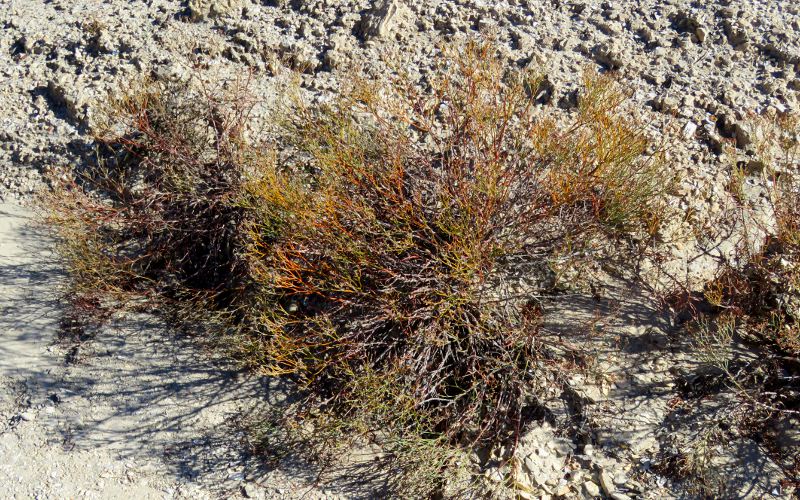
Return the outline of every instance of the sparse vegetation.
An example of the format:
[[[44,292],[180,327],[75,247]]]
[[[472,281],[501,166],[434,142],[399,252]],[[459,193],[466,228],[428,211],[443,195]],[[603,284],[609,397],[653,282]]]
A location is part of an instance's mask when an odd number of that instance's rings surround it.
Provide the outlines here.
[[[724,425],[735,429],[719,435],[720,444],[731,436],[748,435],[764,445],[787,473],[787,485],[798,480],[799,450],[791,450],[774,441],[775,429],[788,424],[790,418],[800,413],[800,234],[800,194],[797,183],[800,127],[793,116],[773,116],[754,123],[756,160],[750,160],[763,167],[763,179],[768,189],[770,211],[774,216],[774,225],[752,233],[765,235],[763,241],[744,240],[740,245],[737,259],[723,265],[716,278],[707,284],[700,304],[696,307],[691,324],[698,358],[704,366],[694,384],[705,383],[707,390],[694,391],[696,396],[727,391],[734,395],[724,407]],[[745,177],[743,171],[737,170],[737,185],[742,185]],[[744,194],[740,189],[735,195],[744,204]],[[721,494],[718,490],[706,488],[705,494]]]
[[[464,450],[512,445],[532,416],[538,397],[527,388],[537,371],[555,370],[568,350],[538,336],[542,297],[553,291],[546,276],[549,260],[567,248],[577,257],[596,240],[656,235],[669,183],[658,154],[651,152],[640,125],[624,113],[625,94],[610,77],[587,72],[575,119],[540,116],[535,100],[540,79],[534,73],[507,71],[489,44],[472,43],[449,51],[427,82],[418,86],[401,74],[381,83],[357,80],[330,104],[310,106],[297,97],[287,109],[281,140],[269,148],[248,138],[247,119],[251,103],[240,86],[224,95],[186,86],[153,82],[112,101],[107,123],[98,137],[100,165],[72,181],[60,181],[49,203],[52,222],[61,229],[61,252],[72,274],[73,293],[86,297],[145,297],[155,309],[204,310],[201,319],[213,314],[227,343],[241,360],[258,369],[296,381],[304,397],[284,412],[266,438],[314,440],[340,444],[365,437],[381,445],[400,474],[395,487],[420,494],[442,489],[447,476],[440,473],[462,462]]]
[[[760,354],[757,366],[763,363],[764,375],[771,373],[784,381],[774,380],[776,392],[768,391],[771,401],[760,403],[784,409],[796,408],[798,401],[794,394],[798,388],[787,382],[797,378],[766,369],[767,365],[777,363],[780,372],[787,370],[791,373],[800,359],[800,336],[798,332],[798,286],[800,278],[797,259],[800,240],[797,221],[800,214],[800,195],[797,184],[798,127],[792,118],[777,118],[762,123],[759,131],[761,139],[757,144],[761,161],[765,162],[764,176],[770,188],[771,205],[775,218],[775,227],[767,233],[766,240],[757,245],[745,244],[740,262],[723,269],[719,277],[707,286],[706,298],[720,314],[712,329],[729,332],[725,335],[728,344],[735,339],[758,347]],[[756,248],[755,252],[748,252],[749,248]],[[753,366],[753,373],[760,370]]]

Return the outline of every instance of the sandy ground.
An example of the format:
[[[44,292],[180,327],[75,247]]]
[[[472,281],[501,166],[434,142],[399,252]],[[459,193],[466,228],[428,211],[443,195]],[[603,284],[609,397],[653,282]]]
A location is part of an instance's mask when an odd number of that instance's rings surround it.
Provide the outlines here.
[[[235,417],[245,416],[259,404],[268,404],[274,395],[265,378],[246,375],[207,356],[187,340],[164,334],[162,325],[147,315],[130,315],[99,330],[93,340],[75,348],[57,342],[61,310],[57,295],[63,274],[53,257],[51,241],[25,208],[3,203],[0,207],[0,435],[0,498],[227,498],[245,495],[269,498],[291,493],[292,483],[275,488],[258,486],[237,441],[241,434],[234,426]]]

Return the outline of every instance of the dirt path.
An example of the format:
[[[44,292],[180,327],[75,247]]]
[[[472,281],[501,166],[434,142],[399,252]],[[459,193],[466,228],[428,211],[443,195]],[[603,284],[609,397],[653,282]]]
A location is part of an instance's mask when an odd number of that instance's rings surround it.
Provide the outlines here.
[[[276,472],[264,473],[239,450],[241,433],[234,425],[235,419],[282,396],[262,378],[249,376],[198,351],[188,340],[163,334],[163,325],[149,315],[128,315],[97,331],[95,338],[75,351],[55,342],[60,323],[60,305],[57,299],[58,284],[64,277],[51,252],[51,239],[32,223],[31,213],[17,206],[0,203],[0,486],[0,498],[234,498],[244,496],[259,498],[295,497],[299,492],[309,492],[312,499],[317,492]]]
[[[305,499],[374,498],[384,485],[373,473],[370,455],[351,450],[332,470],[321,471],[298,457],[288,456],[273,469],[266,468],[264,459],[248,454],[241,422],[284,400],[288,392],[277,380],[245,372],[197,346],[197,342],[168,331],[160,319],[148,314],[124,313],[90,334],[90,339],[79,344],[59,340],[63,306],[58,297],[65,275],[53,253],[53,241],[27,208],[0,202],[0,499],[120,499],[301,498]]]

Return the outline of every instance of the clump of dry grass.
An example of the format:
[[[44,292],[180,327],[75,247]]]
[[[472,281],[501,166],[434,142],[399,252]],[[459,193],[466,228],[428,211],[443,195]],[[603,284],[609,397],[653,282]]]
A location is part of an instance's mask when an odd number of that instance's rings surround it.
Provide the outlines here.
[[[256,368],[297,381],[304,397],[281,417],[281,430],[313,428],[314,437],[331,442],[365,435],[385,447],[403,472],[414,471],[401,485],[421,493],[442,487],[441,471],[457,462],[460,450],[513,443],[528,422],[536,397],[526,390],[536,371],[555,364],[542,361],[558,356],[538,334],[541,297],[551,291],[530,270],[543,268],[568,240],[576,248],[594,239],[656,233],[668,182],[658,156],[650,153],[640,124],[623,113],[624,94],[610,77],[587,73],[578,115],[569,124],[540,116],[535,100],[540,79],[535,74],[508,70],[489,44],[473,42],[450,50],[422,88],[401,75],[379,82],[358,81],[329,105],[309,106],[298,98],[285,118],[283,147],[296,151],[285,164],[273,153],[244,141],[248,101],[154,83],[115,101],[106,132],[98,137],[104,162],[77,182],[60,184],[51,204],[53,222],[62,226],[62,250],[77,284],[87,290],[134,292],[157,303],[167,296],[182,308],[197,302],[224,317],[237,355]]]

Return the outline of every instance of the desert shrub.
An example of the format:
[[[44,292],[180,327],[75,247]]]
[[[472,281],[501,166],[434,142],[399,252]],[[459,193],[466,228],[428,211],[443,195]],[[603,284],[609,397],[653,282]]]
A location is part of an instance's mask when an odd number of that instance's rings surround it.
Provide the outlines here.
[[[315,187],[303,198],[284,199],[279,194],[297,191],[291,180],[270,173],[248,185],[248,192],[282,208],[281,229],[276,232],[274,212],[269,213],[263,234],[256,222],[250,254],[263,302],[281,307],[262,307],[260,343],[249,350],[268,354],[264,362],[271,373],[294,375],[310,393],[308,405],[345,416],[363,430],[376,429],[416,436],[440,436],[449,444],[488,446],[513,439],[526,423],[525,388],[548,348],[537,335],[538,299],[549,291],[535,271],[567,239],[584,243],[601,234],[655,231],[668,181],[657,158],[645,155],[647,143],[639,125],[619,112],[624,99],[610,78],[588,73],[579,116],[569,124],[538,118],[533,102],[539,80],[532,74],[508,72],[487,45],[472,45],[446,59],[423,92],[401,76],[384,83],[357,82],[336,101],[313,109],[299,102],[288,130],[291,141],[312,159]]]
[[[145,80],[136,84],[127,92],[110,96],[96,128],[97,162],[77,172],[65,173],[54,179],[55,192],[44,197],[50,220],[61,235],[59,252],[66,260],[74,292],[104,291],[118,297],[131,292],[142,294],[175,294],[179,289],[205,291],[218,296],[235,294],[242,283],[234,252],[246,211],[237,204],[243,173],[253,159],[242,138],[242,125],[249,110],[249,103],[240,92],[235,100],[225,100],[221,92],[207,89],[192,89],[188,85]]]
[[[296,97],[277,121],[284,132],[271,150],[246,141],[247,100],[157,83],[113,101],[109,120],[97,139],[104,161],[74,182],[60,183],[52,202],[53,221],[62,226],[63,252],[76,281],[88,288],[136,292],[160,307],[165,296],[184,310],[193,303],[222,314],[232,349],[248,365],[298,382],[303,397],[280,418],[281,437],[294,428],[328,442],[364,435],[381,444],[395,460],[416,492],[440,486],[439,472],[465,449],[513,443],[530,419],[537,396],[526,390],[533,376],[563,354],[538,334],[542,297],[552,292],[547,262],[568,242],[575,253],[595,241],[656,234],[668,183],[658,155],[650,152],[642,125],[624,112],[625,95],[610,77],[588,73],[575,117],[548,116],[535,104],[540,78],[533,73],[509,70],[488,44],[474,42],[449,50],[421,85],[400,73],[376,83],[357,78],[334,100],[313,106]]]

